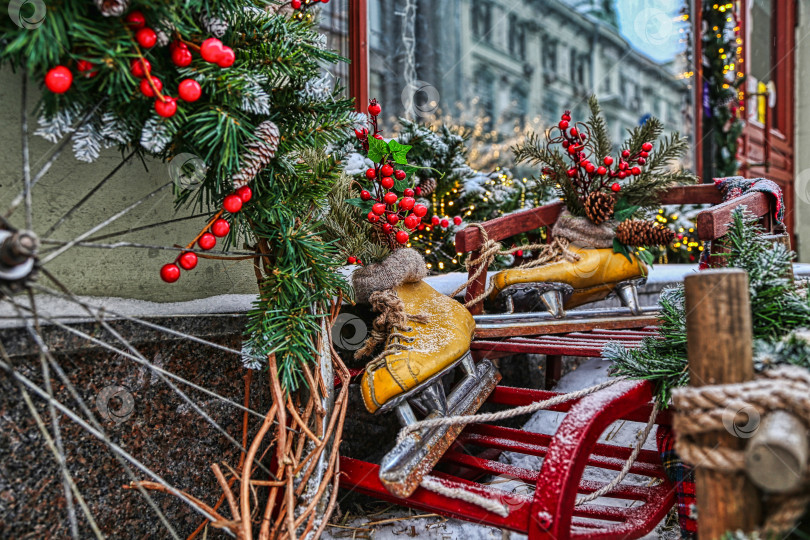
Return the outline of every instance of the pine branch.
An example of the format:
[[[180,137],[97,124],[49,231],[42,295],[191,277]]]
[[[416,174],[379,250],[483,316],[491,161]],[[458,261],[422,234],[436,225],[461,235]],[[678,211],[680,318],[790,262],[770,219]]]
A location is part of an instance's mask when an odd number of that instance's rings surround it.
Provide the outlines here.
[[[587,122],[591,133],[591,142],[597,162],[601,162],[603,158],[611,153],[613,148],[610,139],[606,123],[602,115],[601,108],[595,95],[591,95],[588,102],[591,114]]]

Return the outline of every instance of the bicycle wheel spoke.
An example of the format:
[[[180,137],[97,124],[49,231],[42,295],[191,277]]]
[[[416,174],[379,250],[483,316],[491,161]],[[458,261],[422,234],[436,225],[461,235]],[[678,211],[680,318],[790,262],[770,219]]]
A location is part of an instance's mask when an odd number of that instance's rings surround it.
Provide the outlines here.
[[[118,165],[99,182],[81,199],[74,205],[47,230],[43,236],[47,236],[51,234],[63,223],[67,220],[96,193],[128,162],[136,154],[136,150],[133,150],[130,154],[125,157]]]
[[[110,440],[105,431],[54,357],[40,335],[30,326],[25,326],[38,346],[40,351],[44,354],[64,385],[70,395],[79,406],[87,421],[56,400],[49,398],[45,392],[21,374],[15,371],[10,363],[0,361],[0,368],[5,369],[14,379],[23,384],[68,416],[93,435],[101,440],[113,450],[113,454],[128,476],[164,525],[173,538],[180,540],[179,536],[164,514],[149,493],[137,483],[139,479],[126,462],[131,459],[132,464],[141,469],[171,491],[177,491],[166,483],[155,473],[149,469]],[[30,310],[10,300],[7,296],[6,301],[10,302],[23,319],[21,308]],[[183,495],[182,498],[185,502],[196,509]]]
[[[128,229],[111,233],[91,237],[86,240],[89,242],[97,242],[97,241],[124,235],[149,229],[161,226],[180,222],[203,217],[210,218],[210,214],[195,214],[193,215],[176,218],[138,227],[132,227]]]
[[[22,163],[24,187],[25,215],[26,228],[30,230],[33,228],[33,217],[31,189],[31,178],[29,149],[27,112],[27,76],[23,75],[21,82],[21,120],[22,142]]]
[[[106,244],[90,242],[84,242],[66,241],[50,239],[45,239],[40,241],[43,244],[65,246],[69,244],[72,246],[105,249],[131,248],[146,249],[153,249],[169,251],[193,252],[203,254],[252,258],[256,257],[256,252],[232,251],[204,250],[200,249],[171,246],[166,246],[143,244],[131,242],[119,242],[110,244]]]
[[[77,243],[85,239],[94,233],[120,218],[139,206],[144,202],[157,194],[166,188],[172,185],[172,182],[168,182],[135,202],[123,210],[114,215],[108,219],[92,228],[66,244],[54,252],[51,253],[41,260],[40,264],[44,265],[51,261],[72,247]]]

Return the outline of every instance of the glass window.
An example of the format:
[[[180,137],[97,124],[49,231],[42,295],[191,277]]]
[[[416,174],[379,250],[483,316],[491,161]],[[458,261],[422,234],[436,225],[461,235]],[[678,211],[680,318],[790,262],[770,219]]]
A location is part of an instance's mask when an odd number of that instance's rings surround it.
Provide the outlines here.
[[[768,104],[767,95],[772,86],[773,66],[776,44],[776,40],[773,30],[773,22],[772,17],[773,9],[772,0],[754,0],[750,6],[750,15],[748,19],[751,25],[749,43],[750,53],[748,70],[748,89],[751,94],[751,102],[749,106],[749,117],[764,125]],[[773,115],[775,121],[777,115]]]
[[[578,114],[581,120],[587,113],[587,96],[597,94],[618,145],[624,140],[627,129],[637,126],[651,115],[660,117],[667,129],[690,135],[692,130],[689,111],[693,99],[683,30],[688,24],[687,0],[536,0],[528,3],[511,0],[443,0],[436,2],[416,0],[369,0],[372,39],[370,59],[371,95],[382,101],[386,115],[383,125],[388,133],[396,132],[398,116],[434,125],[441,123],[463,127],[472,133],[472,145],[485,136],[490,149],[497,148],[501,167],[512,167],[510,148],[529,129],[540,132],[557,122],[566,108]],[[413,21],[404,20],[412,13]]]

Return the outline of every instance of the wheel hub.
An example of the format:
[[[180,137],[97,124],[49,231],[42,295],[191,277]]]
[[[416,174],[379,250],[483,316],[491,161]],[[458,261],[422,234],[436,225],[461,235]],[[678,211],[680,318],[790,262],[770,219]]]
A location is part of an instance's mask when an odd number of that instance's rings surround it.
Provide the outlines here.
[[[16,231],[0,230],[0,285],[15,291],[22,288],[35,272],[35,266],[39,244],[38,236],[31,231],[24,230]]]

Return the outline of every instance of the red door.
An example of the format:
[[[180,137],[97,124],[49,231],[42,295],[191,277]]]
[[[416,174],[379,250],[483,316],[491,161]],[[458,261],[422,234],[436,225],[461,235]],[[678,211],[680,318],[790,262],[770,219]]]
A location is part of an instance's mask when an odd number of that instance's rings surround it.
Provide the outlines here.
[[[745,75],[743,119],[746,123],[738,153],[741,164],[740,174],[747,177],[764,177],[776,181],[783,190],[785,201],[785,220],[791,239],[792,246],[796,246],[794,231],[794,79],[795,59],[794,54],[796,10],[795,2],[788,0],[739,0],[742,25],[741,31],[743,52],[742,71]]]

